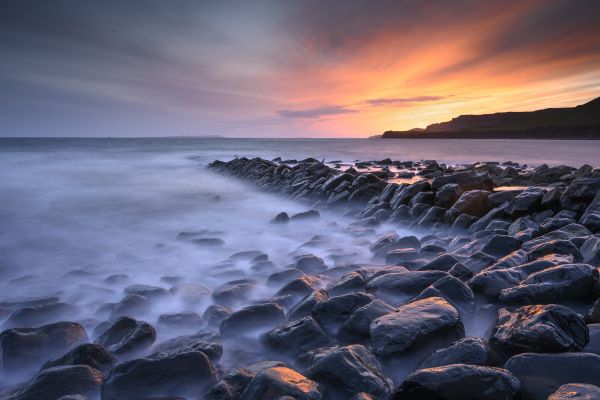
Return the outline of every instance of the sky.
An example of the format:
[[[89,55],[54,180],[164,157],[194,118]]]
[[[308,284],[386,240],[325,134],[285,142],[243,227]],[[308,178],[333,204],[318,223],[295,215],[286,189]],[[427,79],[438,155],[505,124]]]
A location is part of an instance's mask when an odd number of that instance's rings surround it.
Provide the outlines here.
[[[365,137],[389,130],[406,130],[444,121],[459,115],[573,106],[600,96],[600,0],[507,0],[503,1],[425,0],[242,0],[102,0],[6,0],[0,2],[0,136],[173,136],[218,135],[233,137]]]

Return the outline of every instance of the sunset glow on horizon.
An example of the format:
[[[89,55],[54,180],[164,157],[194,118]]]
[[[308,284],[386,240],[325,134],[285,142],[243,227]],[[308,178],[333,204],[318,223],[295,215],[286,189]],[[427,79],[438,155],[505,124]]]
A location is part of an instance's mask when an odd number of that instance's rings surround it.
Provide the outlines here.
[[[310,1],[288,2],[182,1],[178,9],[165,2],[83,2],[71,1],[40,2],[28,1],[4,3],[0,15],[0,83],[5,90],[0,95],[0,116],[4,123],[2,136],[132,136],[219,135],[237,137],[365,137],[389,130],[406,130],[448,120],[459,115],[576,106],[600,96],[600,2],[589,0],[531,0],[502,2],[384,1],[350,1],[345,3]]]

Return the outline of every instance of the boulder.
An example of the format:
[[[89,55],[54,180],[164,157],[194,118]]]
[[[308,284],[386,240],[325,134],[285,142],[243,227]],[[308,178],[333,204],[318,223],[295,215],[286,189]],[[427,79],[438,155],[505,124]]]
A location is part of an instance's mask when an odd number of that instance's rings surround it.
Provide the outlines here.
[[[502,308],[498,312],[497,322],[489,342],[494,348],[507,354],[515,354],[527,352],[556,352],[579,351],[586,345],[589,339],[589,331],[580,315],[568,308],[563,306],[551,304],[552,305],[535,305],[521,307],[512,312]]]
[[[523,243],[521,247],[524,251],[528,252],[537,246],[550,242],[561,240],[568,241],[574,238],[590,236],[591,232],[583,226],[578,224],[570,224],[557,230],[545,234]]]
[[[317,289],[303,299],[297,304],[291,308],[287,316],[289,320],[293,320],[298,319],[302,317],[312,315],[312,311],[315,306],[319,303],[321,303],[329,299],[329,297],[326,291],[322,289]]]
[[[396,311],[375,319],[371,324],[371,342],[374,353],[382,357],[389,357],[416,349],[435,342],[440,346],[444,346],[464,337],[464,327],[458,311],[445,300],[439,297],[432,297],[413,302],[402,306]]]
[[[124,289],[124,293],[127,295],[137,294],[151,299],[155,298],[166,297],[171,293],[167,289],[160,287],[148,285],[140,284],[135,284],[128,286]]]
[[[329,294],[333,296],[355,292],[364,292],[366,289],[366,284],[364,279],[362,275],[358,272],[351,272],[344,275],[339,279],[327,285],[326,290]]]
[[[51,360],[47,362],[42,366],[42,370],[58,366],[81,365],[87,365],[103,373],[107,372],[118,363],[117,361],[102,345],[90,343],[86,343],[78,346],[68,352],[62,356]]]
[[[367,284],[367,290],[376,292],[377,294],[389,299],[397,301],[403,297],[417,294],[433,283],[442,278],[448,276],[448,273],[441,271],[410,271],[402,273],[391,273],[382,275],[370,280]]]
[[[566,189],[563,193],[560,200],[562,208],[577,211],[584,211],[587,206],[594,198],[600,189],[600,178],[580,178],[573,181]]]
[[[49,400],[76,393],[96,398],[99,393],[102,382],[102,375],[100,371],[94,369],[87,365],[71,365],[67,366],[57,366],[42,370],[22,387],[16,395],[10,397],[10,400]]]
[[[594,232],[600,232],[600,191],[598,191],[596,195],[584,212],[580,220],[581,224],[590,230]]]
[[[500,300],[506,303],[523,305],[528,304],[548,304],[554,302],[565,302],[581,300],[590,300],[594,296],[594,292],[598,279],[598,270],[587,264],[564,264],[566,265],[555,266],[532,274],[528,277],[519,285],[501,290]]]
[[[241,400],[270,399],[279,399],[292,398],[296,400],[321,400],[323,397],[319,390],[318,384],[295,371],[289,368],[280,366],[267,369],[257,374],[250,382],[242,394]]]
[[[373,297],[364,293],[353,293],[332,297],[322,302],[316,303],[312,311],[314,317],[325,330],[334,335],[339,328],[350,316],[355,310],[373,301]]]
[[[223,353],[223,347],[218,340],[218,336],[204,333],[195,333],[197,334],[178,336],[160,343],[152,348],[152,354],[148,356],[148,358],[157,359],[188,352],[201,352],[207,355],[211,362],[215,362],[219,360]]]
[[[509,371],[499,368],[462,364],[454,364],[433,368],[420,369],[410,374],[392,396],[391,400],[419,400],[423,399],[466,400],[506,400],[517,399],[521,385],[519,380]]]
[[[590,237],[581,245],[580,250],[584,263],[590,264],[595,267],[600,267],[600,237],[594,236]]]
[[[512,222],[508,229],[508,235],[515,237],[520,233],[528,229],[532,229],[535,231],[539,230],[540,227],[539,224],[529,217],[527,216],[517,218],[514,222]]]
[[[116,321],[94,341],[105,347],[112,353],[118,355],[134,355],[143,351],[152,345],[156,339],[156,331],[151,325],[143,321],[139,321],[129,317],[121,317]]]
[[[285,212],[279,212],[271,221],[271,223],[277,224],[281,224],[286,223],[288,222],[290,218],[288,214]]]
[[[239,400],[243,392],[248,385],[257,374],[273,367],[288,367],[285,363],[277,361],[261,361],[246,366],[242,368],[235,368],[231,370],[207,393],[206,398],[210,400]]]
[[[600,387],[588,384],[573,383],[571,384],[565,384],[559,387],[556,392],[552,393],[548,398],[548,400],[596,400],[600,399]]]
[[[446,222],[451,223],[455,221],[461,214],[466,214],[475,217],[481,217],[487,213],[491,208],[488,198],[490,192],[482,190],[474,190],[463,193],[457,201],[446,213],[445,218]]]
[[[117,365],[110,373],[102,385],[102,400],[140,400],[152,397],[169,396],[176,396],[196,398],[203,398],[204,393],[215,383],[215,372],[208,357],[204,353],[191,351],[156,359],[143,358],[130,361]]]
[[[80,311],[78,307],[67,303],[59,302],[52,303],[28,306],[19,309],[13,312],[3,323],[3,328],[22,328],[42,325],[71,318],[78,315]]]
[[[487,173],[480,174],[468,171],[460,172],[439,176],[434,178],[431,184],[432,189],[437,191],[448,184],[455,184],[463,190],[461,191],[481,190],[492,191],[494,186],[493,182]]]
[[[288,322],[281,326],[270,331],[263,335],[262,339],[266,347],[279,353],[285,353],[295,355],[328,344],[329,340],[327,334],[323,331],[312,317],[307,316],[300,319]]]
[[[219,327],[222,320],[229,316],[232,312],[231,308],[216,304],[208,306],[202,315],[201,319],[203,323],[210,327]]]
[[[453,183],[449,183],[444,185],[436,191],[435,205],[448,209],[459,199],[460,195],[464,192],[461,187],[457,184]]]
[[[188,329],[199,328],[203,322],[201,316],[194,312],[182,312],[180,313],[171,313],[163,314],[159,315],[158,321],[159,325],[172,329]]]
[[[3,331],[0,335],[0,354],[2,358],[2,367],[5,373],[17,372],[33,368],[38,368],[40,363],[64,354],[79,345],[88,341],[85,329],[79,324],[72,322],[59,322],[35,328],[15,328]]]
[[[424,360],[423,360],[419,366],[420,369],[437,367],[454,364],[466,364],[473,365],[494,366],[499,362],[496,356],[485,339],[474,337],[465,337],[449,346],[435,351]]]
[[[530,188],[515,196],[509,203],[505,211],[508,216],[514,219],[520,217],[533,214],[541,209],[541,201],[545,194],[545,191],[537,188]]]
[[[384,374],[380,365],[369,349],[361,345],[351,345],[342,347],[333,348],[313,357],[311,365],[306,372],[309,377],[320,382],[331,391],[344,393],[348,396],[362,392],[367,392],[379,398],[386,398],[390,393],[394,383]]]
[[[151,300],[147,297],[137,294],[131,294],[123,297],[119,302],[115,304],[110,313],[110,319],[113,320],[117,319],[122,316],[133,316],[142,315],[148,312],[151,308]]]
[[[463,318],[472,316],[475,306],[475,298],[473,292],[465,283],[453,276],[447,276],[438,280],[421,292],[414,300],[427,299],[425,298],[438,297],[443,298],[460,311]]]
[[[448,272],[458,261],[456,257],[448,253],[445,253],[438,256],[419,269],[421,271],[432,270]]]
[[[376,299],[371,302],[355,310],[343,324],[338,333],[338,339],[351,341],[354,339],[368,339],[370,336],[370,326],[372,321],[379,317],[394,311],[394,308],[386,303],[378,299]]]
[[[242,302],[248,299],[251,293],[254,289],[256,285],[256,281],[248,279],[244,279],[240,280],[236,280],[228,282],[215,288],[212,294],[214,301],[219,304],[226,305],[230,305]]]
[[[273,302],[249,306],[233,313],[222,321],[220,325],[220,332],[221,336],[225,337],[246,336],[264,332],[272,329],[282,324],[285,320],[284,310],[281,306]]]
[[[527,255],[529,260],[534,260],[547,255],[552,254],[571,255],[575,261],[581,261],[582,257],[578,248],[573,242],[566,240],[552,240],[547,242],[541,243],[535,246],[527,251]]]
[[[505,364],[505,368],[520,380],[522,391],[521,396],[523,400],[546,400],[548,396],[558,390],[561,385],[575,382],[600,386],[600,356],[593,354],[581,353],[544,354],[526,353],[514,356]]]
[[[296,268],[304,273],[311,275],[315,275],[320,273],[327,269],[322,258],[312,255],[304,255],[297,259]]]
[[[518,249],[520,245],[519,241],[512,237],[508,235],[495,235],[482,247],[481,251],[487,254],[498,258],[503,257],[509,254]]]

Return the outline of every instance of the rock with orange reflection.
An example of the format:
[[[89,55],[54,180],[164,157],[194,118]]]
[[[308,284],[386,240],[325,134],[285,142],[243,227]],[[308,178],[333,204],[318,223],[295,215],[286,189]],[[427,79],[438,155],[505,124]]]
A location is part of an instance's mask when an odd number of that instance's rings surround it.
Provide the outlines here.
[[[596,400],[600,399],[600,387],[588,384],[573,383],[571,384],[566,384],[559,387],[557,391],[552,394],[548,397],[548,400]]]
[[[589,331],[582,317],[574,311],[566,307],[554,304],[548,305],[535,305],[521,307],[512,312],[506,309],[499,309],[497,322],[490,339],[490,344],[495,348],[507,354],[515,354],[527,352],[553,353],[557,352],[580,351],[587,343],[589,339]]]
[[[319,390],[317,383],[309,379],[297,372],[289,368],[283,367],[274,367],[265,370],[256,375],[248,385],[242,394],[241,400],[271,400],[279,397],[290,396],[297,400],[321,400],[323,397]]]
[[[391,400],[418,400],[429,399],[460,400],[509,400],[518,398],[521,383],[515,376],[505,369],[463,364],[454,364],[441,367],[421,369],[410,374],[392,396]]]
[[[306,357],[306,361],[310,361],[310,367],[306,370],[306,375],[323,384],[326,390],[325,394],[334,393],[343,393],[347,395],[351,395],[362,392],[367,392],[379,398],[387,398],[393,387],[392,381],[384,374],[380,365],[369,349],[364,346],[356,344],[353,345],[316,350]]]
[[[434,343],[440,348],[464,337],[464,327],[458,311],[444,299],[439,297],[432,297],[413,302],[402,306],[396,311],[378,318],[371,323],[371,342],[374,353],[379,356],[385,358],[408,352],[417,348],[422,348]]]

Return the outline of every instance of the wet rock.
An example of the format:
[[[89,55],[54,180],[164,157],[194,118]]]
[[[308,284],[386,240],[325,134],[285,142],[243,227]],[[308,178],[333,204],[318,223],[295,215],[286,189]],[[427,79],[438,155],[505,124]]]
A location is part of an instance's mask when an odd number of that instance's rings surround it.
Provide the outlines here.
[[[225,241],[223,239],[210,237],[211,238],[200,238],[192,239],[191,242],[192,243],[200,247],[218,247],[223,246],[225,245]]]
[[[6,329],[11,328],[38,326],[52,322],[63,320],[78,315],[80,311],[78,307],[67,303],[58,302],[56,303],[52,303],[30,306],[21,308],[12,313],[4,323],[2,327]]]
[[[302,298],[313,292],[321,281],[317,278],[312,276],[302,276],[289,282],[283,286],[280,290],[276,292],[275,296],[283,296],[290,295],[296,298]]]
[[[241,279],[228,282],[215,288],[212,294],[214,301],[219,304],[226,305],[230,305],[247,300],[256,285],[256,281],[248,279]]]
[[[149,298],[138,294],[131,294],[124,297],[119,303],[115,304],[110,313],[110,318],[113,320],[125,315],[134,316],[143,315],[149,311],[151,307],[151,302]]]
[[[368,339],[370,336],[370,326],[373,320],[379,317],[387,314],[395,310],[393,307],[378,299],[376,299],[371,302],[355,310],[343,324],[338,333],[338,338],[342,340],[352,341],[354,339]]]
[[[427,192],[421,192],[416,194],[409,202],[409,206],[411,207],[418,203],[422,203],[424,204],[431,205],[430,206],[434,204],[435,197],[435,193],[430,191],[425,191]]]
[[[44,370],[50,368],[59,366],[80,365],[87,365],[103,373],[107,372],[116,365],[117,361],[102,345],[90,343],[86,343],[78,346],[68,352],[62,356],[51,360],[44,364],[41,369]]]
[[[464,192],[458,184],[450,183],[446,184],[437,190],[436,195],[435,201],[435,205],[445,208],[449,208],[459,199],[460,195]]]
[[[433,368],[429,368],[418,370],[410,374],[390,399],[399,400],[441,399],[450,400],[504,400],[517,399],[521,385],[518,379],[507,370],[499,368],[461,364],[456,364]]]
[[[449,275],[445,272],[441,271],[411,271],[403,273],[391,273],[379,276],[369,281],[367,285],[367,289],[376,293],[386,298],[397,301],[408,295],[416,295],[430,285],[442,278]]]
[[[379,363],[368,348],[361,345],[351,345],[328,349],[313,357],[311,365],[307,370],[307,375],[321,383],[330,391],[334,393],[342,393],[348,396],[362,392],[366,392],[384,398],[388,396],[392,389],[392,382],[383,372]]]
[[[317,302],[313,308],[312,313],[314,317],[325,330],[334,335],[339,328],[350,316],[355,310],[373,301],[373,297],[364,293],[351,293],[348,294],[332,297],[322,302]]]
[[[320,213],[316,210],[309,210],[304,212],[298,213],[290,217],[290,220],[295,221],[295,220],[299,220],[316,219],[320,217]]]
[[[444,299],[447,301],[460,311],[463,317],[471,317],[475,307],[475,298],[473,292],[465,283],[453,276],[447,276],[438,280],[421,292],[414,300],[419,300],[434,297],[439,297]]]
[[[280,353],[285,353],[295,355],[328,344],[329,340],[327,336],[312,317],[308,316],[287,323],[267,333],[263,337],[263,343],[270,349]]]
[[[541,209],[541,201],[545,194],[544,190],[533,188],[529,188],[518,195],[510,201],[505,211],[508,216],[515,218],[533,214]]]
[[[600,237],[595,236],[587,238],[580,248],[580,252],[582,256],[584,262],[596,267],[600,267]]]
[[[554,302],[561,302],[581,300],[588,300],[593,297],[595,288],[598,280],[598,271],[593,267],[587,264],[566,264],[545,269],[541,271],[533,273],[520,284],[511,288],[502,289],[500,296],[500,300],[506,303],[525,305],[523,304],[548,304]]]
[[[568,400],[572,399],[579,400],[595,400],[600,399],[600,388],[597,386],[586,384],[573,383],[571,384],[566,384],[559,387],[556,392],[552,393],[548,398],[548,400]]]
[[[197,398],[201,398],[204,394],[215,382],[215,372],[207,356],[201,352],[187,352],[157,359],[142,358],[120,364],[112,370],[102,385],[102,400],[120,400],[124,399],[139,400],[160,396],[177,396]]]
[[[428,181],[420,181],[403,187],[399,187],[390,201],[390,208],[395,210],[401,205],[407,205],[412,198],[417,194],[424,191],[429,191],[431,187]]]
[[[223,319],[229,316],[232,312],[232,310],[226,307],[219,305],[213,304],[208,307],[203,314],[201,318],[203,323],[204,323],[209,327],[218,327]]]
[[[586,207],[594,198],[600,189],[600,178],[582,178],[574,180],[566,189],[561,196],[561,208],[579,211],[584,211]]]
[[[304,273],[311,275],[316,275],[322,272],[327,269],[322,258],[312,255],[304,255],[297,259],[296,268]]]
[[[424,266],[418,269],[422,271],[427,270],[432,270],[443,271],[447,272],[458,262],[457,258],[450,254],[446,253],[447,254],[442,254],[432,260]]]
[[[414,248],[398,248],[389,251],[386,255],[385,259],[385,263],[391,265],[397,265],[401,264],[405,262],[416,260],[419,256],[418,250]]]
[[[483,247],[481,251],[485,253],[493,256],[498,258],[503,257],[515,251],[519,248],[520,244],[516,239],[508,235],[494,235]]]
[[[130,355],[138,353],[146,349],[153,344],[156,339],[156,331],[151,325],[143,321],[139,321],[129,317],[121,317],[116,321],[94,341],[104,346],[112,353],[118,355]]]
[[[318,384],[295,371],[286,367],[274,367],[265,370],[257,374],[248,385],[241,396],[241,400],[270,399],[285,398],[289,396],[296,400],[321,400],[323,397],[319,390]]]
[[[324,302],[329,299],[329,297],[326,291],[322,289],[317,289],[310,294],[301,301],[290,310],[288,314],[288,319],[293,320],[298,319],[302,317],[311,315],[314,307],[318,304]]]
[[[124,289],[124,293],[128,295],[134,294],[143,296],[149,298],[157,298],[164,297],[169,295],[169,291],[164,288],[155,286],[138,284],[128,286]]]
[[[229,371],[207,394],[207,399],[214,400],[238,400],[247,386],[257,374],[270,368],[279,367],[289,368],[285,363],[277,361],[262,361],[260,362],[254,363],[241,368],[235,368]]]
[[[38,328],[15,328],[3,331],[0,335],[0,343],[1,349],[0,354],[2,358],[2,366],[5,373],[16,372],[27,369],[31,367],[37,368],[40,362],[62,355],[80,344],[88,341],[85,330],[81,325],[73,322],[60,322],[42,326]]]
[[[519,217],[509,226],[508,231],[508,235],[515,237],[521,232],[525,231],[527,229],[532,229],[535,231],[539,230],[540,227],[538,223],[526,216],[524,217]]]
[[[305,274],[297,268],[288,268],[281,271],[270,274],[267,280],[267,284],[273,286],[279,286],[299,277],[303,276]]]
[[[486,340],[476,337],[466,337],[449,346],[435,351],[419,364],[419,368],[430,368],[454,364],[463,364],[489,366],[495,366],[498,362],[497,357],[492,350]]]
[[[587,228],[594,232],[600,232],[600,191],[599,191],[584,212],[580,220],[581,224]]]
[[[461,214],[466,214],[475,217],[480,217],[486,214],[491,208],[488,198],[490,192],[481,190],[474,190],[463,193],[454,205],[447,211],[445,216],[446,222],[451,223],[455,221]]]
[[[600,386],[600,356],[594,354],[580,353],[543,354],[526,353],[512,357],[504,366],[521,381],[522,400],[545,400],[562,385],[575,382]]]
[[[203,285],[196,283],[190,282],[188,283],[180,283],[175,285],[169,289],[170,293],[177,296],[184,302],[189,305],[196,305],[200,303],[206,299],[211,295],[211,291]]]
[[[444,299],[437,297],[433,297],[413,302],[400,307],[398,311],[387,314],[374,320],[371,325],[371,342],[374,353],[383,357],[388,357],[403,353],[436,342],[441,346],[450,344],[464,336],[464,328],[458,311]]]
[[[449,174],[433,178],[431,186],[433,190],[438,190],[448,184],[455,184],[460,187],[463,191],[482,190],[492,191],[494,186],[493,182],[487,173],[481,174],[470,172],[457,172],[459,173]]]
[[[580,315],[568,308],[563,306],[553,304],[551,305],[537,305],[520,307],[513,312],[503,309],[499,309],[497,322],[490,339],[490,345],[507,354],[515,354],[529,352],[555,352],[580,351],[587,343],[589,339],[588,329]]]
[[[459,215],[453,223],[451,229],[455,231],[458,230],[466,230],[471,224],[477,220],[477,217],[463,213]],[[446,220],[446,216],[445,214],[445,218]],[[451,221],[446,221],[449,222]]]
[[[537,246],[555,241],[568,241],[574,238],[590,236],[591,232],[583,226],[578,224],[571,224],[561,228],[561,229],[550,232],[523,243],[521,247],[524,251],[528,252]]]
[[[287,223],[289,220],[290,219],[288,214],[285,212],[281,212],[275,216],[271,221],[271,223],[278,224]]]
[[[180,313],[171,313],[163,314],[159,315],[158,321],[159,325],[169,328],[174,329],[183,329],[198,328],[202,325],[202,321],[201,316],[194,312],[182,312]]]
[[[147,358],[158,359],[188,352],[201,352],[207,355],[212,362],[219,360],[223,352],[223,346],[219,343],[218,339],[215,335],[200,333],[191,335],[185,335],[176,337],[163,342],[157,345],[152,348],[153,353]]]
[[[270,330],[282,324],[285,320],[284,310],[281,306],[272,302],[249,306],[233,313],[222,321],[220,325],[220,332],[221,336],[230,338],[237,336],[245,336]]]
[[[342,276],[339,280],[333,282],[326,286],[326,290],[329,294],[333,296],[350,293],[357,292],[364,292],[366,289],[366,285],[365,281],[363,277],[360,273],[356,272],[352,272]]]
[[[68,366],[58,366],[42,370],[21,389],[16,396],[9,398],[12,400],[33,400],[54,399],[75,393],[96,397],[99,393],[102,382],[102,376],[101,372],[94,369],[87,365],[70,365]]]

